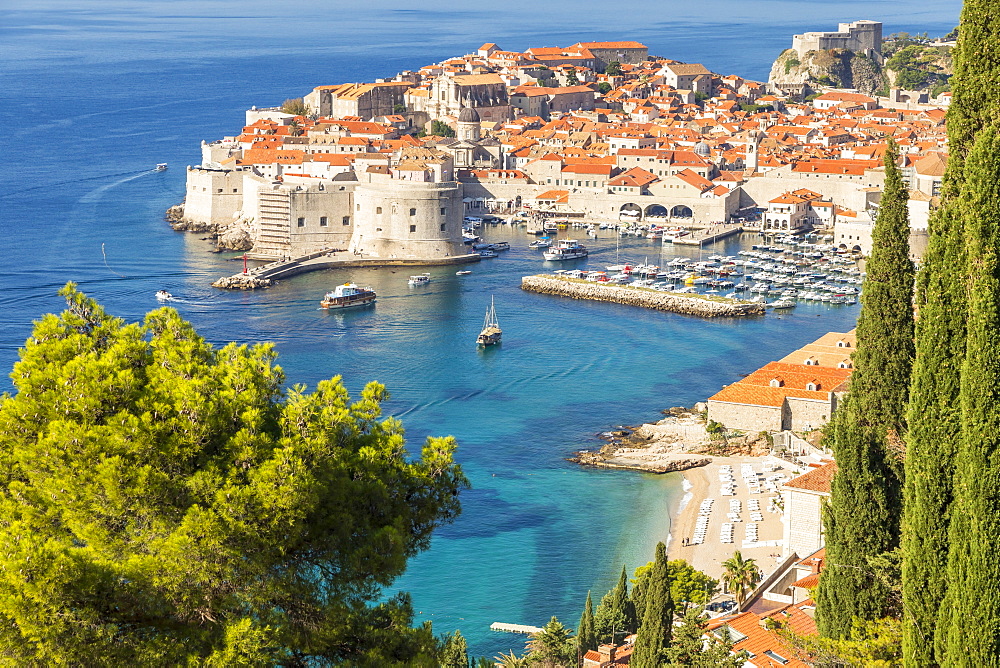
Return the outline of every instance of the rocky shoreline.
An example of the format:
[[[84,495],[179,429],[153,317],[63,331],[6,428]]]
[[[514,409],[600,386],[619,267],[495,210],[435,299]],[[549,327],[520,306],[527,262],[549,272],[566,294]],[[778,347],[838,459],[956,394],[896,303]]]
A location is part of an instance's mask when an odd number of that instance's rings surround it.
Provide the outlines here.
[[[770,446],[765,438],[755,435],[716,440],[708,431],[697,405],[695,411],[684,408],[670,408],[665,418],[655,423],[643,424],[633,430],[621,429],[602,435],[610,441],[597,451],[581,450],[568,460],[586,466],[631,470],[660,474],[706,466],[719,456],[763,456],[769,454]]]
[[[739,317],[765,314],[764,305],[721,299],[715,300],[674,294],[647,289],[604,283],[595,283],[553,276],[523,276],[521,289],[531,292],[582,299],[611,302],[709,318],[718,317]]]
[[[165,219],[175,231],[183,231],[201,233],[207,233],[216,242],[216,252],[229,251],[247,251],[252,249],[253,241],[250,226],[252,221],[242,218],[238,218],[227,224],[198,222],[185,218],[183,203],[170,207],[165,213]]]

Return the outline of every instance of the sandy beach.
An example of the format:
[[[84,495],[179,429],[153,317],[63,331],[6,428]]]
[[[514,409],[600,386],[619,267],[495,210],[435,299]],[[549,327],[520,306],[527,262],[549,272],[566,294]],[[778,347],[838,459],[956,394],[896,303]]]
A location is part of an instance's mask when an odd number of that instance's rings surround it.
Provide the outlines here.
[[[685,496],[687,500],[677,516],[672,518],[668,555],[670,559],[685,559],[697,569],[716,579],[720,578],[723,571],[722,564],[738,549],[745,558],[753,558],[764,573],[771,571],[780,561],[783,526],[780,513],[769,511],[769,499],[779,494],[765,490],[762,484],[760,493],[752,495],[741,475],[741,464],[751,464],[756,472],[761,473],[767,461],[784,467],[763,475],[778,475],[795,476],[790,464],[771,457],[713,457],[710,464],[685,471],[684,476],[690,486]],[[686,539],[690,540],[694,535],[701,502],[708,498],[714,499],[704,542],[697,545],[684,545]],[[749,499],[758,499],[763,521],[758,521],[758,542],[745,547],[747,524],[752,522],[748,505]],[[740,501],[740,522],[734,522],[734,542],[722,543],[720,535],[723,523],[731,521],[727,516],[732,498]],[[734,496],[723,496],[719,472],[727,464],[732,467],[736,487]]]

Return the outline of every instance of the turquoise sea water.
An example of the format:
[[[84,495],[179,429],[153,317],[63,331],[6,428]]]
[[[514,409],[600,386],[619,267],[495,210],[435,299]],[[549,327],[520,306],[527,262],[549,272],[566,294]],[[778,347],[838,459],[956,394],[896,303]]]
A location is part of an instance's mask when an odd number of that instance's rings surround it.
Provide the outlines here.
[[[559,299],[520,292],[519,277],[547,267],[524,235],[502,228],[487,229],[488,239],[509,240],[514,249],[458,278],[452,270],[431,270],[435,280],[424,288],[408,288],[405,271],[377,270],[320,273],[299,277],[258,293],[223,293],[209,288],[211,279],[238,271],[240,265],[194,235],[175,233],[162,221],[163,210],[183,198],[184,165],[200,161],[198,142],[238,132],[245,108],[279,103],[321,84],[386,76],[495,41],[509,49],[594,39],[640,39],[652,52],[763,79],[774,56],[789,44],[791,34],[865,17],[887,21],[886,30],[945,32],[955,24],[959,4],[883,2],[846,5],[760,1],[689,8],[639,1],[627,13],[605,3],[577,3],[544,9],[516,3],[497,13],[432,3],[417,11],[390,1],[370,9],[298,8],[277,14],[262,2],[174,3],[105,3],[104,10],[84,9],[71,2],[40,2],[30,12],[0,8],[0,37],[5,45],[0,83],[6,94],[0,113],[6,131],[0,138],[0,264],[4,271],[0,302],[0,369],[10,369],[35,317],[62,307],[54,291],[73,279],[114,313],[134,321],[157,305],[152,293],[164,287],[182,300],[172,304],[213,342],[274,340],[290,381],[311,384],[339,373],[355,395],[368,379],[385,383],[393,394],[385,410],[403,420],[414,450],[427,435],[454,434],[473,489],[463,496],[463,516],[437,533],[430,550],[414,559],[397,586],[413,593],[415,608],[441,632],[461,628],[477,655],[521,648],[522,638],[489,632],[491,621],[542,625],[553,613],[574,627],[588,588],[600,598],[622,567],[643,564],[669,532],[669,510],[681,500],[680,477],[584,470],[564,461],[575,449],[599,446],[595,432],[652,419],[665,407],[694,404],[753,369],[829,331],[852,328],[857,308],[802,305],[789,314],[748,320],[709,321],[606,304]],[[317,310],[321,293],[347,278],[376,287],[378,305],[345,314]],[[480,351],[473,344],[491,295],[495,297],[505,342],[496,350]],[[575,267],[602,267],[615,261],[615,239],[607,236],[587,243],[593,254]],[[623,257],[659,259],[660,244],[633,238],[623,245]],[[157,162],[171,163],[168,172],[151,172]],[[732,254],[738,241],[719,245]]]

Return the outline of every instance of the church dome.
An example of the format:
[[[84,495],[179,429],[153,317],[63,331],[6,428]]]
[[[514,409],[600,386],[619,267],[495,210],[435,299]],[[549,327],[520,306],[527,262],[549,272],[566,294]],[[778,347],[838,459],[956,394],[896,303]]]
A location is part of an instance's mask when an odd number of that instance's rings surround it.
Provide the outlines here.
[[[458,118],[458,122],[469,123],[479,123],[481,119],[477,111],[471,107],[465,107],[460,112]]]
[[[693,149],[696,154],[700,156],[707,157],[711,155],[711,150],[708,144],[703,141],[699,141],[701,142],[696,143]]]

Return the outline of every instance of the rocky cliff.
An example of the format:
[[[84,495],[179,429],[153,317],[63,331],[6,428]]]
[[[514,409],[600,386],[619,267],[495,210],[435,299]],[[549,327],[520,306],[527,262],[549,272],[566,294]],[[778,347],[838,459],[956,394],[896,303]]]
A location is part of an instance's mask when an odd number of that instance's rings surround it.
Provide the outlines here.
[[[184,217],[184,205],[180,204],[170,207],[164,216],[174,230],[204,233],[208,233],[215,238],[218,250],[248,251],[252,249],[255,231],[253,218],[241,217],[227,224],[209,223],[192,221]]]
[[[768,80],[771,85],[803,85],[807,87],[822,86],[856,89],[865,94],[872,95],[885,87],[885,79],[881,67],[874,61],[866,56],[844,49],[810,51],[800,58],[794,49],[788,49],[781,54],[773,64]]]

